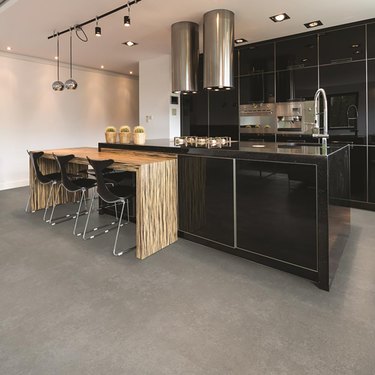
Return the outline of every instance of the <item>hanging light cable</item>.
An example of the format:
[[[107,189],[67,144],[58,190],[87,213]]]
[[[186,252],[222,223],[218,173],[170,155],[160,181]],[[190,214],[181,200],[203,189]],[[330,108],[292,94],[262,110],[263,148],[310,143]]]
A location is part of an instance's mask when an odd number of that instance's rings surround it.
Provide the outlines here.
[[[128,11],[128,15],[124,16],[124,25],[125,27],[129,27],[131,26],[130,11],[130,5],[128,0],[127,5]]]
[[[98,26],[98,19],[96,16],[96,21],[95,34],[98,38],[99,37],[102,35],[101,32],[101,28],[102,27]]]
[[[74,90],[76,89],[78,85],[76,81],[72,78],[73,66],[72,68],[73,63],[72,52],[72,29],[70,29],[70,79],[68,79],[65,83],[65,88],[68,90]]]
[[[57,81],[54,81],[52,85],[53,90],[56,91],[62,91],[64,88],[64,83],[60,81],[59,71],[60,72],[59,66],[60,56],[59,49],[60,51],[59,41],[59,37],[57,34],[57,56],[56,54],[57,60]]]

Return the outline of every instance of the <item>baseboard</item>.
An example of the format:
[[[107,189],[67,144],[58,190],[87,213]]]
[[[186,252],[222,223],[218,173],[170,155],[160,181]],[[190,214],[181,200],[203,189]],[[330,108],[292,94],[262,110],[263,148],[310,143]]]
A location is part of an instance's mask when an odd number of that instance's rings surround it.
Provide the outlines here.
[[[29,185],[29,180],[19,180],[17,181],[8,182],[4,183],[0,183],[0,191],[2,190],[6,190],[16,188],[27,186]]]

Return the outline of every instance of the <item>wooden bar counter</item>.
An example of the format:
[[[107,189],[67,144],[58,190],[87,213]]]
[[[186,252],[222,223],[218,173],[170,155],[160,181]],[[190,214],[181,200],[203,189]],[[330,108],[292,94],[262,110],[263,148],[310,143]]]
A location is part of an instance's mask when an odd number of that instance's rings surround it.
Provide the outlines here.
[[[96,160],[114,159],[114,163],[111,169],[136,172],[136,258],[144,259],[176,241],[177,235],[177,155],[148,152],[141,152],[125,150],[113,150],[99,151],[95,148],[84,147],[79,148],[44,150],[44,154],[39,163],[42,173],[50,173],[59,171],[52,154],[61,155],[75,154],[75,158],[69,164],[68,172],[76,172],[85,168],[88,164],[86,157]],[[34,170],[30,167],[30,184],[34,193],[31,200],[31,209],[36,210],[45,208],[49,187],[34,182]],[[59,203],[63,203],[65,199],[63,193],[59,198]],[[68,200],[72,200],[71,196]]]

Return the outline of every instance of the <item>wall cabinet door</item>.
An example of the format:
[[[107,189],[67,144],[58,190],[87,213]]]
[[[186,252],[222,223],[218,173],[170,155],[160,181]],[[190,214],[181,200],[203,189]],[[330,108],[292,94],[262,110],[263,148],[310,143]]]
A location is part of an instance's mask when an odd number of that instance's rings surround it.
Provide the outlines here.
[[[263,44],[247,46],[239,48],[240,70],[240,76],[244,75],[257,73],[272,72],[274,71],[274,43],[267,43]]]
[[[276,70],[284,70],[316,66],[318,65],[317,40],[317,35],[311,35],[311,36],[296,38],[276,43]]]
[[[320,67],[320,86],[326,90],[328,102],[329,133],[333,135],[351,135],[359,139],[365,140],[366,136],[366,62],[356,62],[354,63],[334,64]]]
[[[319,56],[320,64],[331,64],[343,62],[347,62],[361,60],[365,59],[365,26],[363,25],[333,31],[325,32],[319,34],[319,49],[320,51]]]
[[[375,23],[373,23],[368,25],[367,26],[367,42],[368,54],[368,58],[375,58]]]
[[[237,244],[239,248],[314,270],[317,269],[316,184],[316,166],[308,165],[261,162],[242,160],[236,160],[237,181],[236,185],[237,211]]]
[[[368,96],[369,94],[368,101],[368,141],[370,145],[375,145],[375,60],[368,60]],[[374,39],[374,45],[375,43],[375,37]]]
[[[213,137],[218,136],[229,136],[234,140],[239,140],[239,120],[238,97],[238,92],[237,87],[231,90],[219,91],[218,92],[212,91],[209,92],[209,136]]]
[[[240,77],[240,104],[265,103],[274,103],[274,73],[263,73],[261,74],[254,74],[246,76]]]
[[[179,156],[178,160],[179,188],[179,230],[230,246],[234,247],[234,221],[233,160],[229,159],[183,156]]]
[[[312,100],[318,87],[318,67],[312,67],[310,68],[293,69],[281,71],[277,71],[276,91],[277,93],[276,100],[278,102],[297,101],[306,100]]]

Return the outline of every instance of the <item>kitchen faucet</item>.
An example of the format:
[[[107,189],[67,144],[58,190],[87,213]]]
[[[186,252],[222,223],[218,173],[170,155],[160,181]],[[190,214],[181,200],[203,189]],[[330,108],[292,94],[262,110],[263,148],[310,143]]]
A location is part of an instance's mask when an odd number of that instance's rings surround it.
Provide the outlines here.
[[[315,117],[315,124],[314,128],[317,129],[317,133],[314,133],[313,136],[315,138],[322,138],[322,146],[326,148],[327,146],[327,140],[329,136],[328,131],[328,110],[327,99],[325,91],[323,88],[319,88],[316,92],[314,97]],[[322,95],[324,101],[323,104],[323,134],[320,134],[320,111],[319,113],[320,107],[320,95]]]

